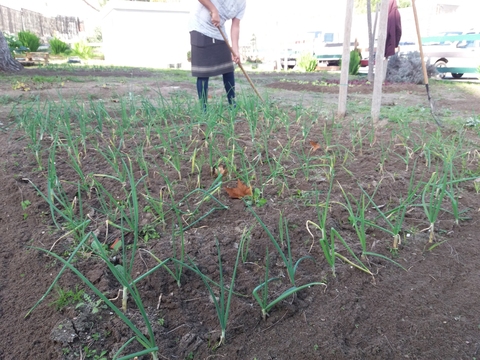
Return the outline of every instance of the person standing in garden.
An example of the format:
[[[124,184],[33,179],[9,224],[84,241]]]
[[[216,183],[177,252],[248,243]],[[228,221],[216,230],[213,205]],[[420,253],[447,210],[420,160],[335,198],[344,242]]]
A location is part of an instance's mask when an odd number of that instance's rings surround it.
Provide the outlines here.
[[[189,23],[191,50],[191,62],[192,76],[197,77],[196,88],[204,111],[206,110],[208,95],[208,83],[211,76],[223,75],[223,81],[229,104],[235,107],[235,86],[234,63],[240,63],[239,47],[240,21],[244,15],[246,6],[246,0],[199,0],[192,13]],[[225,22],[231,19],[231,29],[230,33],[232,46],[232,52],[224,39],[219,29],[225,34]]]

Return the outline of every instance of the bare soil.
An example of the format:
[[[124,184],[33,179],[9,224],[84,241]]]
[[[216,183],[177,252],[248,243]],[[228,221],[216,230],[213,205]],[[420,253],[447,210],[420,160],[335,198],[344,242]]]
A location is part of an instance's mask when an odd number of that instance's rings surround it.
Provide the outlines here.
[[[248,256],[238,267],[235,291],[246,296],[233,296],[225,345],[214,350],[220,330],[212,301],[201,279],[190,270],[185,269],[180,289],[168,272],[158,271],[137,286],[152,320],[161,359],[474,359],[480,357],[479,195],[471,182],[458,187],[459,207],[468,218],[456,225],[450,212],[441,211],[436,226],[436,248],[428,244],[428,223],[421,207],[412,207],[407,213],[398,254],[394,258],[406,271],[381,258],[369,257],[368,264],[373,277],[337,260],[336,277],[332,276],[317,240],[313,240],[305,225],[307,220],[317,221],[312,190],[319,188],[324,195],[328,190],[328,182],[319,173],[306,177],[300,172],[287,178],[282,193],[275,185],[266,186],[263,195],[268,204],[254,209],[274,235],[278,236],[279,213],[283,212],[288,220],[293,259],[311,254],[316,261],[301,261],[296,276],[298,285],[322,280],[327,286],[313,286],[276,305],[266,320],[262,320],[260,308],[251,295],[253,290],[264,278],[266,247],[269,246],[271,274],[282,279],[271,285],[272,297],[289,288],[285,269],[270,240],[241,200],[230,199],[224,191],[218,197],[229,209],[215,211],[185,233],[186,252],[206,275],[218,281],[216,239],[220,245],[226,279],[230,280],[243,230],[252,227]],[[62,81],[50,83],[31,79],[53,74],[43,69],[25,69],[24,73],[0,80],[0,185],[0,318],[0,359],[90,359],[110,358],[133,334],[108,308],[93,314],[90,308],[71,305],[59,310],[50,304],[58,298],[55,289],[27,319],[25,314],[43,295],[61,268],[58,261],[31,247],[51,249],[60,255],[72,247],[72,239],[54,228],[48,206],[25,178],[45,189],[46,173],[37,169],[37,164],[24,136],[14,125],[15,114],[22,104],[36,97],[55,101],[77,99],[84,101],[103,99],[112,103],[130,93],[168,98],[183,93],[195,94],[194,81],[141,70],[54,72]],[[399,156],[391,156],[380,169],[380,146],[391,139],[390,119],[385,119],[376,132],[376,142],[353,150],[348,130],[338,141],[352,152],[345,171],[339,169],[336,174],[338,184],[359,198],[358,182],[367,189],[379,188],[376,195],[377,205],[388,205],[407,191],[411,172]],[[279,106],[290,107],[300,104],[304,107],[321,107],[325,115],[311,133],[312,141],[321,139],[323,125],[331,124],[339,87],[319,74],[299,74],[251,73],[252,81]],[[441,130],[432,121],[424,85],[384,84],[383,107],[425,107],[422,119],[409,125],[420,131],[441,132],[445,138],[456,135],[446,124]],[[480,113],[480,101],[477,85],[450,86],[430,86],[438,114],[448,113],[467,118]],[[118,285],[104,263],[85,253],[74,263],[99,289],[113,299],[117,296]],[[360,249],[346,211],[341,206],[332,206],[327,223],[341,232],[358,256]],[[372,85],[358,79],[349,89],[350,109],[371,102]],[[156,229],[161,237],[141,244],[142,248],[164,259],[170,250],[171,230]],[[390,257],[391,238],[378,230],[368,229],[368,250]],[[253,153],[248,124],[240,113],[236,133],[245,145],[245,154]],[[155,260],[142,251],[135,263],[136,274],[141,274],[156,265]],[[412,154],[412,159],[418,159],[416,179],[427,180],[431,173],[425,164],[424,154],[419,151]],[[59,284],[64,289],[86,288],[72,272],[65,272]],[[103,172],[106,164],[85,153],[85,172]],[[107,236],[102,217],[93,214],[92,228],[104,242]],[[166,183],[153,175],[148,178],[150,191],[158,194]],[[479,177],[479,157],[473,148],[467,166]],[[272,134],[272,148],[289,141],[284,133]],[[63,179],[76,178],[72,168],[58,163]],[[134,322],[141,323],[137,309],[131,302],[127,314]],[[212,82],[212,97],[223,96],[221,82]],[[479,144],[476,129],[465,129],[473,144]],[[183,176],[187,185],[194,183],[186,163]],[[142,211],[141,224],[150,224],[152,216]],[[336,184],[332,201],[344,201]],[[251,91],[239,73],[239,89]],[[354,115],[350,114],[338,124],[346,128]],[[213,181],[206,170],[202,175],[202,184]],[[268,165],[259,163],[260,172],[269,173]],[[309,144],[298,144],[296,150],[309,150]],[[20,206],[25,199],[32,203],[25,210]],[[402,147],[390,151],[405,155]],[[132,345],[130,352],[142,350]],[[226,184],[235,186],[236,178]]]

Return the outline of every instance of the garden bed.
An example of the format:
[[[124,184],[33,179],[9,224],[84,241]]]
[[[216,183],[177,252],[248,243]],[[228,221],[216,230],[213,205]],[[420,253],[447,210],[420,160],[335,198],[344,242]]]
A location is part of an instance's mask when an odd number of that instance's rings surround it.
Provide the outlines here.
[[[262,105],[239,72],[236,110],[227,109],[221,78],[212,79],[208,114],[201,113],[196,101],[194,81],[187,72],[89,68],[69,70],[29,69],[0,81],[1,164],[0,227],[2,231],[0,297],[1,329],[0,354],[1,359],[47,359],[110,358],[134,335],[133,328],[157,346],[160,359],[204,359],[217,357],[232,359],[439,359],[471,359],[479,356],[480,313],[477,306],[479,273],[477,269],[480,174],[477,117],[480,107],[476,85],[433,82],[430,87],[442,129],[434,123],[423,85],[385,84],[381,122],[373,126],[369,118],[372,86],[359,77],[350,84],[347,119],[335,120],[338,82],[334,75],[289,73],[250,73],[252,80],[267,100]],[[130,266],[132,281],[156,267],[161,259],[167,263],[135,283],[142,306],[129,299],[124,320],[72,271],[65,271],[48,296],[29,314],[62,269],[62,259],[71,263],[114,306],[121,308],[121,285],[108,264]],[[268,268],[268,303],[292,287],[316,283],[273,305],[263,320],[261,306],[252,293],[264,280]],[[222,331],[214,302],[227,299],[233,283],[225,343],[217,347]],[[252,188],[252,197],[232,198],[225,188],[238,188],[238,179]],[[145,347],[133,340],[121,353],[125,355],[141,351]],[[289,250],[294,264],[301,258],[293,278],[289,278]],[[219,283],[223,273],[224,287],[218,287],[205,277]],[[401,237],[396,247],[392,231]],[[316,224],[325,230],[324,241]],[[263,286],[255,291],[261,297]]]

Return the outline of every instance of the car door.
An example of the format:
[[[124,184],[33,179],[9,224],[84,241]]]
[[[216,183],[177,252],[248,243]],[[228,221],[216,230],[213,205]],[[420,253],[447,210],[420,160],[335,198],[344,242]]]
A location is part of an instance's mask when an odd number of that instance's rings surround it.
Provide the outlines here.
[[[456,46],[459,51],[461,55],[458,59],[458,66],[463,67],[477,68],[480,64],[480,40],[477,39],[473,40],[467,40],[459,41]],[[479,34],[478,32],[467,32],[466,35],[470,35]]]

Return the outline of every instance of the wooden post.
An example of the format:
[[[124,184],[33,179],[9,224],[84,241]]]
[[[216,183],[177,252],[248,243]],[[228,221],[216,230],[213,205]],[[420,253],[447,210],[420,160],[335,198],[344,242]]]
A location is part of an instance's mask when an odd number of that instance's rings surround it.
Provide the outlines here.
[[[369,33],[369,47],[368,68],[368,81],[373,82],[374,80],[374,75],[373,71],[374,67],[374,59],[375,55],[374,53],[376,33],[378,18],[379,4],[377,3],[375,7],[375,18],[374,23],[372,28],[371,19],[371,6],[369,6],[367,10],[367,14]]]
[[[386,45],[387,30],[388,14],[389,0],[381,0],[380,17],[378,35],[377,50],[375,60],[375,73],[373,95],[372,102],[371,115],[374,123],[379,121],[382,95],[382,84],[384,80],[383,76],[384,72],[384,66],[386,66],[386,62],[384,60],[385,49]]]
[[[338,106],[337,118],[344,118],[346,113],[347,102],[348,84],[349,74],[350,52],[350,43],[352,22],[353,18],[353,14],[354,0],[346,0],[345,24],[344,31],[343,50],[341,62],[341,73]]]

